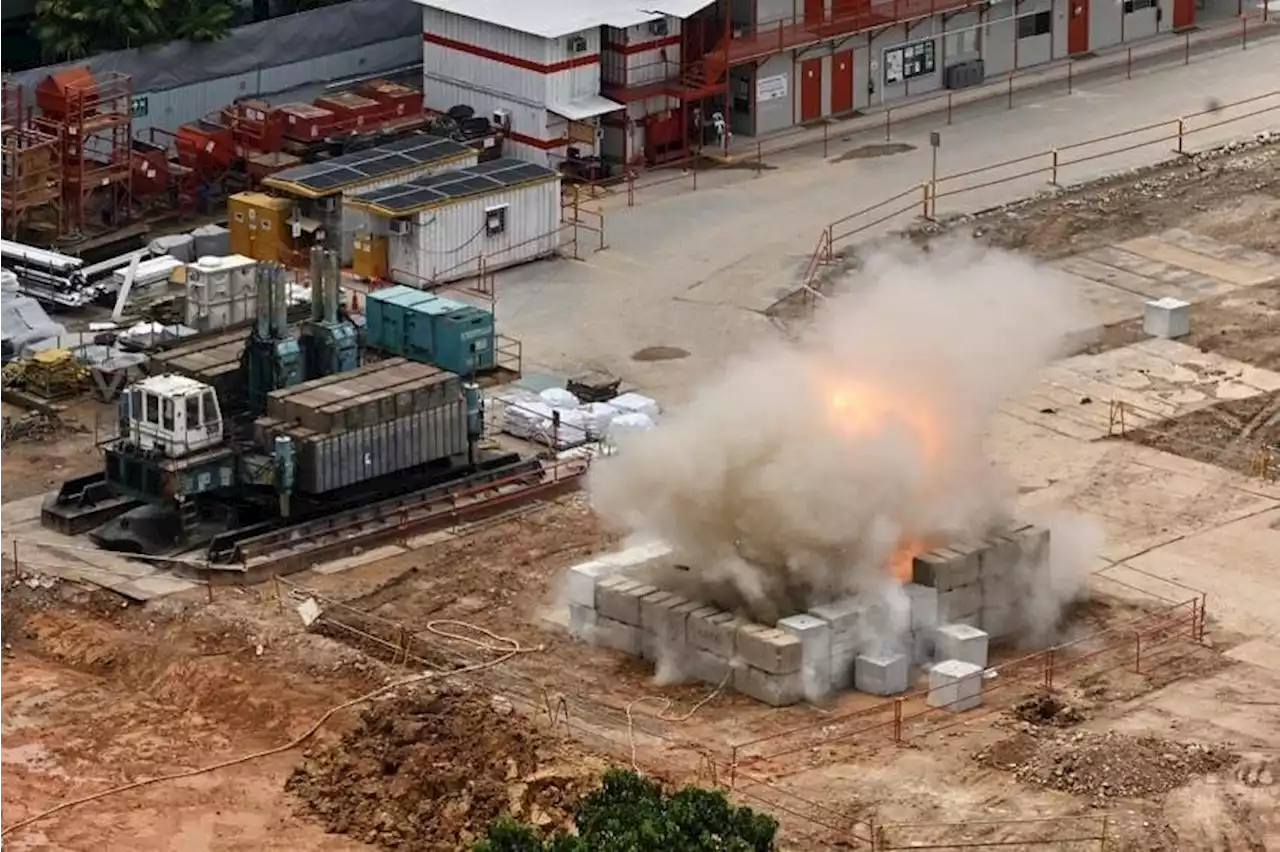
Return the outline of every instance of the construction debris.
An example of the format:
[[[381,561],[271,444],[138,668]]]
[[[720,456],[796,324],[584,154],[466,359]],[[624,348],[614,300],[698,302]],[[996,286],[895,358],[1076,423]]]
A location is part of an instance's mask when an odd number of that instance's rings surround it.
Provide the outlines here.
[[[24,390],[47,399],[57,399],[76,394],[84,388],[89,374],[88,367],[76,359],[72,352],[66,349],[48,349],[34,353],[31,357],[6,364],[3,369],[3,384],[6,389],[10,388]]]
[[[46,441],[56,439],[68,432],[81,432],[85,431],[83,426],[63,420],[55,415],[39,412],[31,412],[21,417],[4,417],[2,438],[5,445],[15,441]]]
[[[1193,777],[1214,772],[1234,764],[1238,756],[1219,746],[1171,742],[1152,736],[1134,737],[1113,732],[1059,731],[1027,724],[1021,732],[979,752],[974,759],[987,766],[1012,772],[1019,780],[1077,795],[1091,797],[1099,807],[1114,799],[1152,796],[1166,793],[1190,781]]]
[[[387,848],[445,852],[469,847],[498,815],[507,813],[546,830],[570,826],[576,800],[592,789],[603,766],[568,758],[568,747],[531,727],[525,719],[506,711],[496,699],[457,687],[444,686],[438,693],[425,690],[378,704],[363,713],[359,725],[334,745],[309,752],[288,780],[285,788],[299,797],[304,808],[322,819],[327,829]]]

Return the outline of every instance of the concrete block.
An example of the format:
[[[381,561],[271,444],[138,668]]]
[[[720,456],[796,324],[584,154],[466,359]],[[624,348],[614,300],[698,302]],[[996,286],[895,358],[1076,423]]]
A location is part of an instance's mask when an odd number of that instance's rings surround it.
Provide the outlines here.
[[[738,630],[745,622],[733,615],[710,607],[694,610],[687,618],[687,642],[690,646],[707,651],[727,659],[732,659],[736,652],[736,635]]]
[[[913,631],[909,634],[911,663],[918,666],[925,665],[933,659],[934,651],[934,638],[935,628],[923,628]]]
[[[682,672],[692,679],[708,683],[717,686],[732,674],[732,664],[729,660],[704,650],[693,648],[686,648],[684,653],[678,662]]]
[[[977,551],[948,548],[940,548],[917,556],[913,561],[912,581],[917,584],[937,589],[940,593],[977,582],[979,555]]]
[[[964,624],[948,624],[937,629],[935,636],[936,654],[939,659],[963,662],[985,668],[988,662],[989,636],[986,632],[978,628]]]
[[[844,650],[833,649],[831,656],[830,673],[831,686],[833,691],[853,689],[855,676],[855,662],[860,653],[859,648],[852,647]]]
[[[861,655],[856,658],[855,667],[855,688],[861,692],[884,696],[902,693],[908,690],[910,660],[906,654],[888,654],[886,655]]]
[[[572,636],[580,640],[591,642],[593,638],[593,634],[597,621],[597,614],[595,608],[569,603],[569,631]]]
[[[927,700],[928,706],[944,708],[952,712],[961,712],[980,706],[982,698],[983,667],[957,660],[945,660],[932,667],[929,673],[929,691]]]
[[[937,625],[938,615],[938,593],[937,589],[913,583],[905,584],[903,588],[908,598],[910,607],[910,630],[931,629]]]
[[[983,580],[1004,578],[1013,575],[1017,569],[1022,558],[1022,544],[1021,539],[1008,536],[996,536],[986,540],[984,548],[979,551],[979,575]]]
[[[802,647],[799,639],[785,631],[757,624],[745,624],[738,631],[736,639],[736,655],[746,664],[772,674],[781,674],[799,671],[801,667]]]
[[[946,591],[939,591],[938,597],[937,618],[940,623],[957,623],[969,618],[976,618],[981,611],[982,603],[982,588],[977,582],[971,585],[952,588]]]
[[[652,636],[653,640],[644,652],[645,659],[657,660],[658,650],[683,649],[686,643],[686,622],[688,614],[702,606],[670,592],[658,591],[650,594],[641,599],[641,628],[647,636]]]
[[[634,600],[634,607],[629,601],[626,605],[625,610],[628,616],[635,612],[635,621],[630,621],[619,619],[638,627],[642,627],[641,616],[641,601],[658,590],[655,586],[641,583],[622,591],[622,596]]]
[[[640,627],[647,631],[653,632],[656,623],[662,620],[662,610],[677,596],[672,592],[661,590],[657,590],[646,595],[640,599]]]
[[[593,635],[593,644],[598,646],[613,649],[634,656],[639,656],[641,652],[642,631],[635,626],[601,616],[598,612]]]
[[[1046,565],[1050,556],[1051,543],[1050,530],[1044,527],[1028,526],[1010,535],[1019,539],[1022,553],[1023,570],[1032,574],[1038,574]]]
[[[794,636],[801,642],[801,663],[802,689],[805,700],[818,703],[832,692],[831,663],[831,632],[829,623],[811,615],[800,614],[780,619],[777,623],[777,628]]]
[[[734,669],[733,681],[735,690],[772,706],[788,706],[799,702],[803,697],[802,678],[799,671],[783,674],[768,673],[747,665],[740,665]]]
[[[1179,338],[1189,334],[1190,303],[1170,297],[1146,302],[1144,306],[1143,325],[1143,332],[1152,336],[1169,339]]]
[[[598,581],[596,585],[595,607],[599,616],[634,626],[640,626],[640,615],[639,598],[629,593],[643,587],[643,584],[620,575],[613,575]]]
[[[866,611],[865,603],[856,598],[847,598],[833,603],[812,607],[808,614],[829,623],[833,643],[839,643],[843,641],[852,641],[862,632]]]
[[[615,567],[599,561],[592,561],[575,565],[569,568],[566,577],[566,597],[569,604],[595,608],[595,587],[599,581],[618,571]]]

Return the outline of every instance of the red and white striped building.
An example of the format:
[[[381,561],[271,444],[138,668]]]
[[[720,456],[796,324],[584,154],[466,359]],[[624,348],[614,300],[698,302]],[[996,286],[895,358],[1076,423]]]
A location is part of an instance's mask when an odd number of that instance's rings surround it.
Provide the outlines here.
[[[557,165],[573,147],[583,156],[599,155],[616,162],[660,159],[662,153],[684,146],[683,104],[725,91],[725,80],[703,77],[681,58],[693,26],[709,30],[716,25],[714,13],[702,20],[697,13],[714,6],[714,0],[663,0],[660,11],[642,9],[645,0],[415,0],[423,7],[424,95],[428,107],[443,111],[457,105],[470,105],[480,116],[499,116],[508,127],[508,153],[523,159]]]

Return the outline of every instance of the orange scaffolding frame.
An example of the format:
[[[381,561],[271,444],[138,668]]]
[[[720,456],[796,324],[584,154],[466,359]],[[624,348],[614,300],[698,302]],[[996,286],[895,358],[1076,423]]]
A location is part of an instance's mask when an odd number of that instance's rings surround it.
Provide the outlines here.
[[[30,126],[24,107],[21,87],[11,84],[6,79],[3,83],[3,177],[0,181],[0,206],[3,210],[8,234],[16,239],[22,226],[29,223],[29,214],[40,208],[47,208],[52,215],[38,224],[60,235],[63,225],[63,176],[60,138]]]

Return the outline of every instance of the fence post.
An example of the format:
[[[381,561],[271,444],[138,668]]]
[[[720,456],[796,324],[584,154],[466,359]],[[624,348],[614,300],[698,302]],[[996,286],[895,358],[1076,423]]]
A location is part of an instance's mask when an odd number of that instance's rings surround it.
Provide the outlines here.
[[[1051,171],[1051,185],[1058,186],[1059,154],[1058,150],[1054,148],[1051,153],[1052,158]]]
[[[756,148],[756,167],[754,177],[758,178],[760,176],[762,169],[762,149],[761,142],[757,139]]]
[[[900,744],[903,742],[902,735],[902,709],[903,699],[900,697],[895,697],[894,712],[893,737],[895,743]]]
[[[731,752],[730,773],[730,790],[736,789],[736,778],[738,762],[738,746],[734,745]]]
[[[1067,84],[1068,94],[1072,94],[1073,90],[1073,74],[1074,60],[1069,59],[1067,69]]]
[[[1247,50],[1247,28],[1248,18],[1241,16],[1241,34],[1242,50]]]
[[[1011,70],[1008,75],[1008,93],[1007,97],[1008,99],[1007,108],[1012,109],[1013,105],[1013,78],[1014,74]]]
[[[829,132],[829,124],[824,121],[823,126],[823,137],[822,141],[823,147],[823,157],[824,159],[828,157]]]
[[[1050,690],[1053,686],[1055,647],[1050,647],[1045,653],[1044,661],[1045,660],[1043,684],[1045,689]]]
[[[580,218],[580,186],[578,183],[574,183],[572,187],[572,196],[573,212],[575,221]]]
[[[928,219],[930,210],[930,201],[929,184],[926,182],[921,184],[922,196],[922,209],[921,214],[922,218]]]
[[[885,141],[887,142],[891,141],[891,113],[892,107],[887,107],[885,113]]]
[[[829,263],[833,261],[833,226],[829,225],[825,229],[824,250],[825,256],[824,260]]]
[[[1141,674],[1141,631],[1135,631],[1134,639],[1135,643],[1135,649],[1134,672]]]
[[[698,174],[699,158],[700,148],[694,150],[692,157],[692,175],[693,183],[692,190],[697,191]]]
[[[597,251],[602,251],[607,248],[605,236],[605,217],[602,212],[599,216],[599,246]]]
[[[634,183],[635,179],[635,175],[634,171],[628,170],[627,175],[627,203],[628,207],[633,207],[635,203],[635,188]]]
[[[1184,66],[1189,65],[1190,51],[1190,30],[1184,33]]]
[[[1184,135],[1185,119],[1179,118],[1177,121],[1177,147],[1176,151],[1179,155],[1184,153]]]
[[[952,90],[948,90],[947,95],[947,120],[946,122],[949,127],[952,123],[953,103],[953,95]]]
[[[1207,594],[1202,592],[1201,595],[1199,609],[1199,615],[1196,639],[1198,643],[1203,643],[1206,628],[1207,608]]]
[[[16,571],[20,568],[19,553],[19,544],[16,538],[12,542],[12,559],[14,563],[15,571]]]

